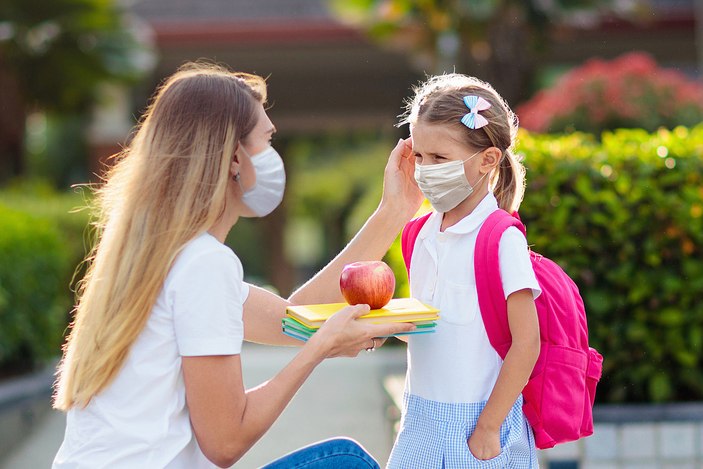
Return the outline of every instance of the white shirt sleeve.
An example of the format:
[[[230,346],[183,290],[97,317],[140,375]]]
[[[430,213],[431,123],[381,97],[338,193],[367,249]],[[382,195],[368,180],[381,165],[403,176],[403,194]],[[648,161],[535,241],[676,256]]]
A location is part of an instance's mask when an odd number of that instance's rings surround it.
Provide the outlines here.
[[[504,233],[501,238],[499,248],[499,255],[501,276],[505,298],[507,299],[510,294],[523,289],[531,288],[535,299],[540,295],[541,289],[537,281],[531,262],[526,239],[522,233],[518,228],[511,226]]]
[[[249,291],[243,280],[243,268],[234,253],[221,250],[208,250],[189,260],[175,279],[173,285],[173,320],[178,349],[181,356],[231,355],[240,353],[243,339],[243,304]]]

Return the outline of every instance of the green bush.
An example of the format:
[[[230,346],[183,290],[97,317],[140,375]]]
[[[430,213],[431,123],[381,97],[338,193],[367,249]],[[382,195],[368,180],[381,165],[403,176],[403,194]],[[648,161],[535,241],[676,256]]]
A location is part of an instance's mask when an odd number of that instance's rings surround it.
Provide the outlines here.
[[[591,344],[604,355],[604,372],[596,394],[598,402],[657,402],[703,400],[703,215],[703,128],[702,124],[690,130],[682,127],[650,133],[643,130],[633,129],[602,133],[600,140],[591,134],[578,133],[562,136],[520,133],[518,149],[528,169],[526,193],[520,210],[532,249],[556,261],[578,284],[586,306]],[[399,281],[396,294],[407,295],[407,285],[398,241],[385,258],[393,267]]]
[[[22,183],[13,185],[0,191],[0,295],[0,374],[28,371],[46,359],[60,355],[60,345],[69,317],[68,313],[73,301],[71,283],[76,267],[85,255],[84,235],[88,219],[87,212],[74,213],[73,209],[84,204],[80,194],[74,193],[58,193],[44,185]]]
[[[0,266],[0,367],[6,371],[16,371],[29,369],[43,359],[57,355],[65,322],[67,305],[62,290],[67,287],[63,283],[68,260],[59,231],[47,221],[0,205],[0,217],[2,227],[0,231],[0,258],[4,259]]]
[[[600,141],[591,135],[578,133],[562,137],[521,133],[518,151],[524,156],[528,172],[527,190],[520,212],[528,230],[528,240],[536,251],[558,262],[577,282],[585,301],[592,344],[604,354],[604,374],[598,390],[598,400],[611,402],[682,401],[703,399],[703,169],[703,124],[691,129],[681,127],[649,133],[643,130],[620,130],[603,133]]]
[[[40,181],[31,181],[17,180],[0,191],[0,203],[15,210],[48,220],[55,226],[62,235],[65,241],[64,247],[72,264],[72,270],[83,260],[91,243],[88,237],[89,231],[87,227],[89,220],[89,212],[86,208],[91,196],[89,188],[79,188],[62,191],[58,191],[48,184]]]

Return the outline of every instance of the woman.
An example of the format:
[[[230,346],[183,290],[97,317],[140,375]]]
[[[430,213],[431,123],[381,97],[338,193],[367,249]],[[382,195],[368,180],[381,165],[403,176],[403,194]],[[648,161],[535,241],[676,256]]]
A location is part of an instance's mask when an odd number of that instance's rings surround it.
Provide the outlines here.
[[[240,357],[242,339],[272,344],[295,344],[281,334],[281,320],[287,305],[340,301],[338,280],[342,267],[351,261],[379,259],[422,200],[413,180],[409,143],[400,141],[390,156],[385,175],[384,195],[378,208],[348,246],[317,275],[286,300],[264,290],[244,283],[241,263],[223,241],[239,217],[265,216],[281,201],[285,179],[282,161],[269,142],[275,129],[265,112],[266,88],[262,78],[195,63],[179,70],[159,88],[133,139],[97,194],[99,236],[80,290],[76,314],[59,369],[54,406],[67,412],[66,434],[53,467],[163,467],[176,468],[225,467],[234,463],[267,431],[317,364],[327,357],[354,356],[381,343],[375,338],[413,329],[409,324],[371,325],[354,320],[369,310],[365,305],[346,307],[334,315],[300,350],[296,357],[270,381],[248,391],[243,387]],[[378,467],[374,460],[351,440],[332,440],[302,450],[272,464],[281,467]]]

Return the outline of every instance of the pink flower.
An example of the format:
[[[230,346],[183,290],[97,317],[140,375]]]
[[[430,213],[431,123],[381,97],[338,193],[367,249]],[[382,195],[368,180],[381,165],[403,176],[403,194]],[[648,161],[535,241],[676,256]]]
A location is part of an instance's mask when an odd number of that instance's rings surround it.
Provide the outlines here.
[[[621,126],[642,127],[653,131],[659,126],[672,127],[679,125],[694,125],[703,119],[703,85],[687,77],[677,70],[660,68],[650,56],[641,52],[632,52],[609,61],[594,58],[564,74],[552,88],[538,92],[534,97],[517,108],[516,112],[520,118],[522,127],[536,132],[559,131],[574,129],[598,133],[603,130]]]

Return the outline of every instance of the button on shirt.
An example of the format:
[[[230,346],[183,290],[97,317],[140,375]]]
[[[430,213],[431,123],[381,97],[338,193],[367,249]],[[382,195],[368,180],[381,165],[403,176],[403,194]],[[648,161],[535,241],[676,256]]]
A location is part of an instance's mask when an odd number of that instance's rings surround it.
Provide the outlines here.
[[[487,400],[493,388],[503,362],[490,344],[479,309],[474,270],[474,248],[480,227],[490,214],[498,208],[494,195],[490,192],[480,203],[473,212],[443,232],[439,232],[443,214],[434,212],[429,218],[418,234],[411,261],[410,280],[411,296],[440,310],[440,317],[434,333],[409,336],[408,359],[407,392],[434,401],[453,403],[481,402]],[[531,265],[526,239],[516,227],[510,227],[502,236],[499,249],[501,275],[505,297],[516,291],[530,288],[535,299],[541,291]]]

